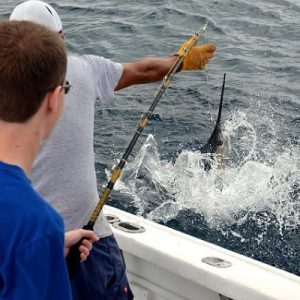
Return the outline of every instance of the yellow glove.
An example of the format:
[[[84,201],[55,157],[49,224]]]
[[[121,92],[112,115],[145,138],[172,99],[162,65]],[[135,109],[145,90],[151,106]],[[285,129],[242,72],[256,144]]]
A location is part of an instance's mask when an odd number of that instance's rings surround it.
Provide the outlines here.
[[[182,64],[182,71],[195,70],[200,70],[204,69],[208,62],[213,56],[216,49],[216,45],[211,43],[209,44],[204,44],[200,46],[194,46],[190,51],[183,61]],[[186,49],[189,45],[191,43],[191,39],[187,41],[180,47],[180,48],[177,53],[181,57],[184,53],[184,49]]]

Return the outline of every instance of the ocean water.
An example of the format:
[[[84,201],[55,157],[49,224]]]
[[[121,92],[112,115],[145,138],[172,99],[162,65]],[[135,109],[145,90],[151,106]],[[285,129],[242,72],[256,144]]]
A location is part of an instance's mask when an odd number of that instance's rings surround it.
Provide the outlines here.
[[[201,0],[174,1],[151,0],[147,1],[125,0],[119,1],[63,0],[49,2],[58,12],[62,19],[69,51],[101,55],[118,62],[132,61],[147,56],[167,56],[176,52],[182,43],[207,22],[210,28],[199,43],[214,42],[218,48],[215,56],[204,72],[177,73],[171,85],[161,99],[150,123],[145,129],[134,149],[110,198],[108,204],[122,209],[282,269],[300,275],[300,94],[300,0],[266,0],[262,1],[244,0],[205,1]],[[113,103],[97,105],[95,126],[95,158],[100,191],[108,183],[110,170],[122,156],[142,114],[150,107],[159,83],[131,87],[117,93]],[[214,127],[224,71],[227,73],[222,124],[228,145],[225,170],[221,170],[214,166],[210,172],[204,172],[202,162],[203,156],[199,150],[206,142]],[[4,20],[19,1],[10,0],[1,5],[0,16]]]

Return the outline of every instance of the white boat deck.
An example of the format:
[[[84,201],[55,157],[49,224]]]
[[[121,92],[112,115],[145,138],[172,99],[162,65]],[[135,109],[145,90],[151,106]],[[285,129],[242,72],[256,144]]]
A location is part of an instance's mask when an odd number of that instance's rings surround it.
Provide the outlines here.
[[[181,299],[202,300],[218,300],[222,299],[247,300],[265,300],[269,299],[288,300],[300,300],[300,277],[246,257],[212,244],[125,212],[105,205],[104,212],[107,216],[117,216],[120,220],[112,224],[113,230],[120,247],[123,251],[127,267],[127,273],[135,295],[135,300],[164,300],[168,299],[177,300]],[[130,224],[137,228],[141,226],[146,230],[143,232],[126,232],[126,228],[131,228]],[[211,256],[219,267],[213,266],[201,260]]]

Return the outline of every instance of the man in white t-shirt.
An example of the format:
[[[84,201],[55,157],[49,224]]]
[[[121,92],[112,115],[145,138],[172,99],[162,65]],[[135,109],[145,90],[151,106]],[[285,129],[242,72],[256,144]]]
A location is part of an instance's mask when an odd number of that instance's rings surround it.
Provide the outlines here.
[[[161,80],[173,64],[176,58],[174,55],[166,58],[149,58],[130,63],[116,63],[102,57],[91,55],[68,55],[67,76],[72,85],[72,89],[66,97],[64,111],[62,116],[50,139],[45,142],[34,165],[32,175],[32,181],[35,187],[64,217],[66,231],[86,225],[99,199],[94,161],[93,137],[94,133],[94,109],[96,101],[111,101],[114,96],[114,92],[135,84],[148,83]],[[101,212],[93,230],[101,237],[100,241],[94,243],[93,250],[86,262],[82,263],[72,279],[73,299],[134,299],[129,287],[122,255],[113,235],[109,225]],[[11,20],[28,20],[42,24],[61,34],[63,29],[61,21],[55,10],[49,5],[40,1],[26,1],[15,8],[10,17]],[[181,70],[195,70],[204,69],[209,60],[213,57],[216,48],[214,44],[207,44],[194,47],[187,58],[183,62]]]

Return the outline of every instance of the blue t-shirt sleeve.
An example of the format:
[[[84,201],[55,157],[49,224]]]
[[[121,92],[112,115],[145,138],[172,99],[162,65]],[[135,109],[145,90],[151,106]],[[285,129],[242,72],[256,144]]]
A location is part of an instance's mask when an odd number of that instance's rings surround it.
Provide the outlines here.
[[[59,299],[66,300],[71,299],[71,292],[65,260],[63,252],[64,242],[63,237],[60,233],[55,235],[49,235],[24,247],[16,253],[14,262],[10,263],[12,264],[9,268],[10,279],[6,284],[5,289],[6,291],[1,299],[7,299],[14,300],[25,299],[38,300],[42,299],[47,300]]]

